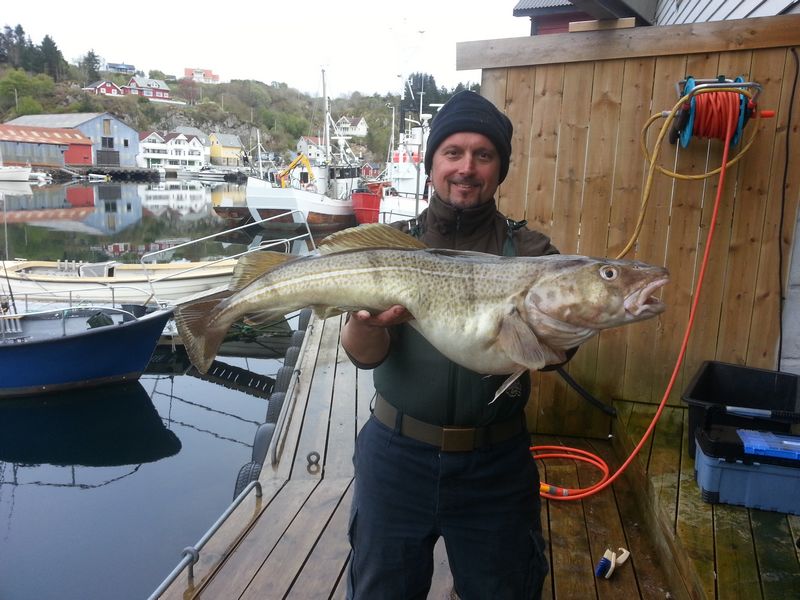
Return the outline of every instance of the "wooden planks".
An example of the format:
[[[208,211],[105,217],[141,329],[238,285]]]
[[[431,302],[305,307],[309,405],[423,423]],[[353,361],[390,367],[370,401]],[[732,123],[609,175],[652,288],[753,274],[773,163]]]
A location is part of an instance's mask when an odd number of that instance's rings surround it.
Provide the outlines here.
[[[481,47],[482,93],[508,113],[515,127],[511,170],[498,195],[500,209],[549,235],[561,252],[616,257],[629,240],[643,210],[642,230],[626,258],[666,265],[672,281],[660,292],[668,310],[657,319],[605,332],[584,344],[567,368],[581,386],[606,403],[616,399],[658,403],[666,391],[678,357],[694,299],[700,300],[685,359],[669,395],[669,405],[679,407],[682,390],[704,360],[717,359],[766,368],[776,367],[781,285],[786,282],[788,260],[780,264],[779,249],[789,256],[800,198],[800,172],[786,168],[786,148],[800,148],[800,129],[787,127],[791,109],[794,122],[800,120],[800,103],[790,104],[794,62],[789,47],[800,44],[800,15],[620,31],[548,36],[477,43]],[[763,86],[758,108],[778,110],[775,119],[749,119],[742,136],[746,142],[757,132],[756,143],[743,159],[728,169],[702,291],[696,285],[719,182],[717,174],[703,180],[697,177],[720,166],[723,141],[693,138],[686,149],[663,140],[658,165],[682,174],[677,179],[651,170],[640,149],[640,132],[651,115],[656,117],[646,136],[650,153],[665,116],[678,100],[676,85],[690,75],[701,78],[742,76]],[[608,429],[608,419],[586,407],[557,376],[534,374],[528,423],[539,432],[603,437]],[[649,181],[651,187],[645,210],[644,193]],[[459,46],[459,55],[467,53],[467,46]]]
[[[745,50],[757,48],[785,47],[797,44],[800,27],[800,15],[777,16],[658,27],[643,27],[621,30],[558,34],[492,40],[461,42],[456,45],[456,69],[489,69],[532,65],[619,59],[634,56],[662,56]]]
[[[685,455],[689,434],[683,425],[685,409],[667,407],[657,426],[650,453],[639,460],[638,468],[631,470],[632,475],[641,478],[638,496],[652,507],[656,529],[660,530],[691,597],[710,600],[794,598],[800,588],[800,553],[795,545],[798,517],[722,504],[711,505],[703,502],[694,479],[694,461]],[[625,407],[628,403],[618,403],[619,413],[631,417],[620,421],[615,431],[619,445],[627,450],[637,441],[644,426],[647,405]]]

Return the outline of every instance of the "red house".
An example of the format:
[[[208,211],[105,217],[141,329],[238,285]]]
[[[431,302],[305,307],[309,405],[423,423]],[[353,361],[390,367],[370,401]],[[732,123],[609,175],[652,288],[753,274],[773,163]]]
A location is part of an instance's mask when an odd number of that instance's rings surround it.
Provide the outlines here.
[[[120,96],[125,94],[121,87],[110,81],[106,80],[101,80],[90,84],[82,89],[85,91],[98,95],[103,94],[101,95]]]

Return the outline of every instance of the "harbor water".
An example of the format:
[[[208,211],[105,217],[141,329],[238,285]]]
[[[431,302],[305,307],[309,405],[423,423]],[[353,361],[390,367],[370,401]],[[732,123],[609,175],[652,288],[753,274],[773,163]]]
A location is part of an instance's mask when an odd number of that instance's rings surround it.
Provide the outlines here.
[[[0,599],[5,600],[89,600],[93,599],[140,600],[149,596],[182,558],[182,549],[195,543],[232,502],[239,470],[250,461],[255,432],[266,417],[268,390],[233,385],[213,376],[201,377],[189,365],[184,353],[161,347],[139,382],[84,391],[0,402]],[[137,261],[141,253],[222,231],[229,227],[213,210],[214,203],[243,197],[244,188],[229,183],[209,188],[196,182],[111,183],[0,190],[3,201],[2,246],[5,258]],[[218,359],[221,365],[273,377],[282,363],[280,343],[274,348],[255,353],[235,350]],[[253,242],[253,236],[239,234],[236,238],[174,253],[173,260],[196,260],[234,254]],[[290,332],[296,319],[285,324]]]

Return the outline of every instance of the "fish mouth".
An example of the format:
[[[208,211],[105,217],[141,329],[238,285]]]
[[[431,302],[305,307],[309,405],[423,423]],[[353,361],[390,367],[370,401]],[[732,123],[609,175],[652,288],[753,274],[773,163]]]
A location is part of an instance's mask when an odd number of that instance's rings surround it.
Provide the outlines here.
[[[664,311],[666,307],[664,303],[659,299],[652,295],[657,290],[668,282],[669,278],[662,278],[651,282],[642,288],[633,292],[625,298],[624,305],[626,312],[636,317],[644,315],[653,315],[658,314]]]

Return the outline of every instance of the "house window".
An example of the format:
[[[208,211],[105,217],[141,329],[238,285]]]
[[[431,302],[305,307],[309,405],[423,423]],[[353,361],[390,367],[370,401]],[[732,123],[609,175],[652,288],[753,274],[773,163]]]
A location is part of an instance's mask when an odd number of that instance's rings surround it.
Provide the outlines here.
[[[102,149],[113,149],[114,147],[114,141],[113,137],[102,137],[101,140],[101,145]]]
[[[123,143],[124,148],[128,148],[129,146],[129,140],[124,138]]]
[[[109,119],[104,119],[103,122],[103,135],[107,136],[111,135],[111,120]]]

